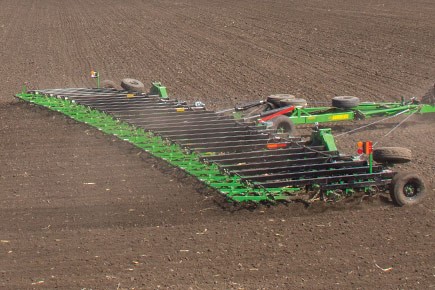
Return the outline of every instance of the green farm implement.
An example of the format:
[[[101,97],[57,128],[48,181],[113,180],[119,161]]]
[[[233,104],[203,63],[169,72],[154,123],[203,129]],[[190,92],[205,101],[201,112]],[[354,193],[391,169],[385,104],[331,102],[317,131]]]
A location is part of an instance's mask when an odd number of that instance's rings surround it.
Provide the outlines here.
[[[355,103],[355,98],[337,101],[341,106],[329,107],[306,108],[302,105],[289,103],[280,97],[234,108],[241,111],[259,105],[268,106],[256,119],[239,119],[206,109],[203,103],[197,102],[193,105],[169,98],[165,87],[158,83],[153,83],[149,92],[143,92],[143,83],[127,78],[122,84],[123,89],[105,88],[78,88],[27,90],[15,96],[21,99],[64,114],[80,122],[84,122],[108,134],[114,135],[185,171],[224,195],[231,201],[246,202],[304,201],[308,203],[315,200],[334,201],[359,192],[371,195],[375,192],[391,190],[392,199],[399,205],[416,204],[425,194],[425,186],[423,181],[414,173],[396,173],[380,164],[373,163],[370,143],[364,143],[363,154],[354,158],[338,152],[330,129],[314,129],[310,141],[282,136],[281,131],[291,132],[296,124],[304,124],[348,120],[378,116],[386,116],[417,111],[422,113],[435,112],[433,105],[423,105],[415,101],[395,103]],[[277,100],[285,105],[277,105]]]
[[[333,98],[331,106],[315,107],[307,107],[307,102],[303,99],[298,99],[290,95],[271,95],[266,100],[247,104],[236,107],[230,111],[243,111],[258,106],[263,106],[263,111],[258,115],[254,116],[259,122],[289,135],[294,135],[296,130],[296,125],[307,124],[326,123],[366,119],[374,117],[392,117],[403,114],[426,113],[435,113],[435,107],[432,100],[432,104],[424,104],[414,98],[408,101],[403,99],[399,102],[360,102],[359,98],[350,96],[341,96]]]

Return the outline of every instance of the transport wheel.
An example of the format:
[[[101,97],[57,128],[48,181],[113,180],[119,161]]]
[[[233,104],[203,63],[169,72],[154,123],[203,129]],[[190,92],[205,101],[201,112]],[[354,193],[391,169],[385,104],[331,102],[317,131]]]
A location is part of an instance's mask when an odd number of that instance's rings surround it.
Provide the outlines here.
[[[289,136],[294,136],[296,132],[296,128],[293,122],[287,116],[283,115],[282,115],[272,119],[273,125],[272,124],[272,129],[276,130],[277,133],[281,134],[285,134]]]
[[[110,80],[103,80],[100,85],[101,88],[110,88],[119,89],[119,87],[114,81]]]
[[[278,108],[278,106],[270,102],[267,102],[264,110],[265,111],[273,110]]]
[[[381,147],[373,150],[373,159],[378,162],[383,163],[404,163],[408,162],[412,160],[412,154],[410,149],[401,147]]]
[[[305,99],[299,98],[294,98],[292,99],[284,99],[280,101],[280,103],[281,107],[290,106],[306,107],[307,106],[307,102]]]
[[[294,99],[295,97],[294,95],[286,94],[274,94],[276,95],[271,95],[267,97],[267,102],[271,103],[277,106],[277,107],[281,106],[280,102],[281,100]]]
[[[358,97],[350,96],[337,96],[332,98],[332,106],[338,108],[352,108],[357,106],[360,104],[360,100]]]
[[[143,83],[138,80],[129,78],[126,78],[121,81],[121,87],[124,89],[129,91],[144,92],[145,88]]]
[[[426,188],[424,180],[418,176],[418,174],[414,172],[402,172],[397,174],[393,177],[390,190],[390,194],[393,201],[399,206],[403,206],[412,205],[418,203],[425,197],[426,193]]]

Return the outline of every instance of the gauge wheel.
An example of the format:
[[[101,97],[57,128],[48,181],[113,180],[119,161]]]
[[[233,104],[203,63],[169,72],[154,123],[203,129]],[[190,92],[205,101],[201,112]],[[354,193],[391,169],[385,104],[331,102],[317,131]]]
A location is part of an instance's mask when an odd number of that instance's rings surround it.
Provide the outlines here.
[[[273,122],[272,129],[273,129],[279,134],[284,134],[290,136],[294,136],[296,133],[296,129],[295,124],[291,121],[289,117],[284,115],[282,115],[272,119],[272,124]]]
[[[412,154],[410,149],[401,147],[380,147],[373,150],[373,158],[376,162],[385,163],[392,163],[390,164],[399,163],[403,163],[410,162],[412,159]]]
[[[390,194],[393,201],[399,206],[406,206],[413,205],[418,203],[425,197],[426,193],[426,186],[424,181],[417,173],[413,172],[402,172],[398,173],[393,177],[390,190]]]
[[[126,78],[121,81],[121,87],[126,90],[128,91],[143,92],[144,92],[145,88],[144,84],[138,80],[129,78]]]
[[[360,104],[360,100],[358,97],[350,96],[337,96],[333,98],[332,99],[332,106],[338,108],[351,108],[356,107]]]

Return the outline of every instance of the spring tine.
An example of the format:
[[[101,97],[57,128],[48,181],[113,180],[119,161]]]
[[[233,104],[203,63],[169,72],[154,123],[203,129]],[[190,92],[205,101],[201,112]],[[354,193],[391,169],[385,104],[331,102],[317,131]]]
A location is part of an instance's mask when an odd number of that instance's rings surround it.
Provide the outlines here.
[[[268,167],[258,168],[238,169],[231,171],[235,174],[237,174],[243,177],[255,176],[269,174],[291,172],[303,171],[314,170],[319,170],[331,168],[336,168],[351,167],[356,166],[354,167],[360,166],[367,165],[367,161],[344,161],[340,162],[329,162],[305,164],[300,164],[285,166]]]
[[[327,185],[336,182],[355,180],[355,175],[334,175],[332,176],[327,176],[308,178],[304,178],[295,180],[262,182],[255,183],[255,186],[259,186],[265,188],[274,188],[294,186],[298,186],[310,184],[314,184]],[[361,182],[362,180],[366,181],[370,179],[375,178],[380,175],[376,173],[368,173],[366,174],[358,174],[358,178]]]
[[[288,173],[280,173],[263,175],[259,175],[246,177],[242,177],[242,180],[246,181],[263,182],[279,181],[285,180],[289,181],[290,180],[294,180],[311,177],[312,178],[317,178],[338,175],[347,174],[364,173],[368,173],[369,169],[367,165],[362,167],[349,167],[333,169],[329,169],[310,171],[300,171]],[[379,166],[374,166],[373,169],[375,172],[380,170],[382,168]]]
[[[235,159],[241,159],[253,157],[259,157],[273,155],[281,155],[293,153],[298,153],[310,150],[304,147],[289,147],[284,149],[270,150],[263,149],[263,150],[247,152],[229,154],[225,154],[213,156],[205,156],[201,158],[205,160],[217,162]],[[322,151],[326,148],[323,146],[311,146],[310,149],[318,151]]]

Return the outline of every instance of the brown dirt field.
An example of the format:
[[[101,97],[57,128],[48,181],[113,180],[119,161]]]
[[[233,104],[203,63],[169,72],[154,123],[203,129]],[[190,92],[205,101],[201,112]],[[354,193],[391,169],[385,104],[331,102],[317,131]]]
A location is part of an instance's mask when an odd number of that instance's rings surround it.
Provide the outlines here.
[[[289,92],[314,102],[325,102],[335,95],[356,95],[365,100],[386,100],[423,95],[435,79],[435,2],[421,0],[351,1],[283,1],[201,1],[197,0],[163,1],[118,1],[112,0],[42,1],[2,0],[0,12],[0,78],[0,280],[0,287],[6,289],[154,289],[158,288],[205,289],[325,289],[335,288],[424,289],[435,288],[435,199],[433,190],[423,204],[409,208],[396,208],[388,200],[376,199],[351,204],[319,205],[306,209],[297,204],[233,211],[219,207],[217,196],[189,177],[123,142],[55,113],[15,101],[13,96],[25,82],[31,88],[93,86],[89,71],[96,68],[107,79],[136,78],[145,81],[159,80],[168,86],[171,95],[188,100],[202,100],[212,108],[225,108],[246,100],[257,100],[273,93]],[[413,150],[414,161],[397,169],[418,171],[433,188],[434,164],[435,116],[415,116],[391,136],[383,137],[398,120],[375,126],[336,140],[343,151],[352,152],[356,140],[373,139],[383,145],[407,146]],[[347,131],[363,123],[348,123],[333,126],[335,133]]]

